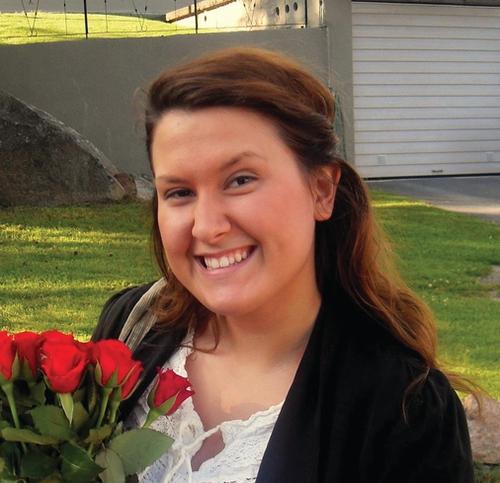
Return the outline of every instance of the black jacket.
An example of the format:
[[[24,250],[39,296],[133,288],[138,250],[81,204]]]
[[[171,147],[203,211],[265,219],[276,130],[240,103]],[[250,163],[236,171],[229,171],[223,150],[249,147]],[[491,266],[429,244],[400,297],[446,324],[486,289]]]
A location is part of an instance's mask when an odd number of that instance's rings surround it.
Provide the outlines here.
[[[461,403],[445,376],[437,370],[431,370],[425,381],[406,401],[407,418],[403,418],[404,391],[414,379],[426,371],[420,358],[393,338],[383,326],[352,304],[347,297],[339,292],[334,301],[323,302],[308,344],[265,451],[256,483],[473,483],[472,457],[466,421]],[[184,339],[185,330],[168,331],[153,328],[133,355],[144,363],[146,375],[139,389],[123,408],[122,418],[126,417],[155,375],[155,367],[163,365]],[[121,328],[133,306],[151,284],[121,291],[106,303],[92,339],[117,338]]]

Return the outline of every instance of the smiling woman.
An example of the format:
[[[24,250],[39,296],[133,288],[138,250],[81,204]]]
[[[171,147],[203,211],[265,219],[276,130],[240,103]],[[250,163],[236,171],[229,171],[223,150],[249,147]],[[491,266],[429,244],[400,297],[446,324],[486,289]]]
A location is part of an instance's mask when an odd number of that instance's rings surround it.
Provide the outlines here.
[[[440,371],[436,359],[436,332],[429,310],[398,278],[387,257],[382,237],[376,227],[364,184],[352,167],[336,156],[336,140],[333,132],[334,98],[328,89],[292,60],[268,51],[240,48],[208,55],[163,73],[149,88],[146,112],[147,147],[155,182],[153,240],[158,264],[164,276],[159,282],[121,291],[106,304],[93,339],[117,337],[127,341],[146,368],[139,394],[152,383],[157,365],[172,369],[190,380],[195,394],[170,419],[160,418],[155,427],[170,434],[176,441],[171,451],[138,476],[144,482],[354,482],[471,482],[472,476],[470,448],[463,410],[450,382],[464,390],[465,383]],[[147,402],[143,396],[129,400],[122,417],[129,425],[140,425],[145,419]]]
[[[185,288],[200,302],[211,311],[225,317],[237,317],[239,326],[245,321],[254,327],[258,323],[272,324],[274,319],[282,317],[275,311],[290,307],[290,300],[298,301],[312,313],[307,318],[313,320],[320,304],[320,296],[315,282],[314,259],[314,237],[315,221],[330,216],[331,207],[323,214],[322,207],[326,204],[332,206],[335,187],[332,176],[340,171],[332,165],[324,192],[304,175],[292,152],[279,136],[272,122],[259,114],[232,107],[213,107],[197,111],[172,110],[164,115],[156,127],[152,145],[152,165],[158,189],[158,225],[168,265]]]

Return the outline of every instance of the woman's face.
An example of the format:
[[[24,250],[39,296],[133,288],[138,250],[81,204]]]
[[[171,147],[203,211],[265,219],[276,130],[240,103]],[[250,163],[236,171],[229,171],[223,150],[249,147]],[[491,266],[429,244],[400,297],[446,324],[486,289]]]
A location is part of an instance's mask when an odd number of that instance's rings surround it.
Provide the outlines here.
[[[293,153],[280,138],[273,123],[261,115],[239,108],[213,107],[193,111],[173,110],[163,115],[155,129],[151,149],[158,200],[158,223],[167,260],[175,276],[199,301],[213,312],[228,316],[242,316],[273,309],[302,297],[307,301],[311,293],[317,293],[314,269],[314,236],[315,220],[321,218],[322,195],[297,163]]]

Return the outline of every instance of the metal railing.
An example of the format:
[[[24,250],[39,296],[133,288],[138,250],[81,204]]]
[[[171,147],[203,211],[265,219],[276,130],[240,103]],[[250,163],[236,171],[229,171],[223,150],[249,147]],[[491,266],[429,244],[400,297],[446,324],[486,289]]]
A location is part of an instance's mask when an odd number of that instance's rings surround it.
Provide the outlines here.
[[[310,0],[127,0],[2,0],[0,7],[0,43],[24,43],[57,40],[112,37],[160,36],[177,34],[198,33],[237,30],[249,30],[287,28],[303,28],[309,26],[311,14],[311,2],[315,3],[316,10],[321,9],[322,1]],[[317,11],[314,16],[317,24],[321,16],[321,12]]]

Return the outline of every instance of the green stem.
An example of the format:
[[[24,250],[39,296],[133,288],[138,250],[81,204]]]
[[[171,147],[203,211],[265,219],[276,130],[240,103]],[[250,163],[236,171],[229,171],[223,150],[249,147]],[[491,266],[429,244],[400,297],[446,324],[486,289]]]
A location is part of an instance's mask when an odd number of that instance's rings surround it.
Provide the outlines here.
[[[1,386],[7,397],[15,427],[20,430],[20,424],[17,412],[17,409],[13,393],[13,382],[9,382]]]
[[[162,413],[157,411],[154,409],[150,409],[150,410],[144,423],[141,428],[148,428],[156,419],[162,415]]]
[[[99,416],[96,424],[96,428],[99,428],[101,425],[105,415],[110,395],[113,390],[113,388],[102,387],[102,391],[103,397],[101,403]],[[94,445],[92,442],[87,450],[87,454],[91,457],[94,449]]]
[[[108,403],[110,395],[113,389],[111,388],[104,387],[102,388],[103,398],[101,404],[99,416],[96,424],[96,428],[100,427],[104,418]]]
[[[116,420],[117,412],[121,401],[119,400],[112,399],[110,403],[110,409],[109,422],[110,424],[114,424]]]
[[[18,416],[16,404],[14,397],[13,390],[13,383],[10,381],[5,384],[1,386],[3,390],[7,397],[14,424],[17,429],[20,429],[20,422]],[[27,450],[26,444],[22,442],[21,445],[25,454]]]

